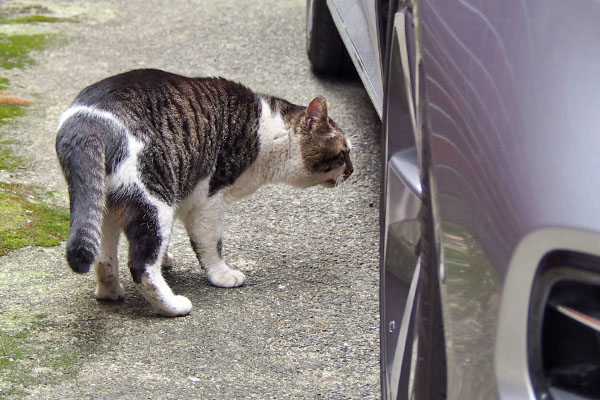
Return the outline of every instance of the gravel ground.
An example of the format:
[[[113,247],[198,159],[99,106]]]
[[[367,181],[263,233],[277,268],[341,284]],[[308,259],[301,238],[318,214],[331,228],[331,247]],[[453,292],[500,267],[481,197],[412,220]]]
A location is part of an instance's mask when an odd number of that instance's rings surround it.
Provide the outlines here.
[[[379,142],[380,123],[359,81],[323,81],[312,75],[305,53],[305,2],[301,0],[265,0],[185,1],[149,0],[70,2],[43,1],[51,9],[79,10],[81,23],[57,23],[51,28],[62,33],[63,43],[34,54],[38,66],[7,72],[13,94],[35,101],[30,113],[6,133],[22,144],[16,149],[27,161],[28,168],[2,179],[35,184],[58,192],[66,206],[66,188],[53,151],[56,122],[80,89],[104,77],[134,68],[152,67],[192,76],[217,75],[242,82],[255,90],[280,96],[298,104],[306,104],[316,95],[323,94],[330,102],[330,114],[353,141],[355,173],[344,187],[332,191],[316,187],[303,191],[283,186],[269,186],[230,208],[226,220],[224,259],[247,275],[247,285],[232,290],[210,287],[192,252],[180,224],[176,227],[171,246],[176,265],[165,277],[175,292],[189,297],[195,307],[188,317],[173,319],[159,318],[135,290],[125,267],[122,272],[128,298],[122,303],[104,303],[93,300],[93,274],[81,276],[71,272],[64,261],[64,247],[18,250],[0,259],[0,323],[32,326],[30,320],[39,321],[31,331],[35,355],[30,357],[31,375],[21,385],[30,398],[174,398],[249,398],[272,399],[307,398],[379,398],[378,230]],[[49,367],[43,361],[43,351],[68,355],[69,368]],[[4,393],[17,383],[0,381]]]

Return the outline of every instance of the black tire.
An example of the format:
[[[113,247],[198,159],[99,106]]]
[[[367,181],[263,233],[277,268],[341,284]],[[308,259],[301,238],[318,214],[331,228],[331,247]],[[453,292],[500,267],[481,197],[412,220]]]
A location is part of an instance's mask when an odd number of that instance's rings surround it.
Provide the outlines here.
[[[328,7],[325,0],[307,0],[307,24],[306,28],[307,38],[307,53],[313,72],[320,75],[329,76],[335,76],[348,75],[352,73],[354,69],[352,62],[346,50],[343,42],[338,32]]]
[[[415,376],[415,399],[445,399],[447,392],[447,363],[440,287],[439,280],[439,269],[438,253],[435,242],[434,221],[432,205],[432,198],[429,177],[430,146],[426,137],[423,137],[422,203],[421,218],[422,222],[421,253],[421,272],[418,290],[418,323],[417,327],[418,341],[418,358]]]

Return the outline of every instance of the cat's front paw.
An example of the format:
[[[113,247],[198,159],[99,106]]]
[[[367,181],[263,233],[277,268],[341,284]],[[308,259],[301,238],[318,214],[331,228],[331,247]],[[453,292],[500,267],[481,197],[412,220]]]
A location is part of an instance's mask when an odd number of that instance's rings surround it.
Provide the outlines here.
[[[123,286],[119,282],[115,285],[111,286],[105,285],[98,283],[94,292],[96,300],[109,300],[111,301],[124,300],[125,296],[125,291]]]
[[[208,273],[208,279],[214,286],[227,288],[236,287],[243,285],[246,279],[245,275],[241,271],[228,269],[226,270],[220,270],[213,273]]]
[[[159,307],[157,304],[154,308],[160,314],[167,317],[171,317],[184,316],[190,313],[192,309],[192,303],[186,296],[177,295],[170,298],[168,302],[161,303]]]

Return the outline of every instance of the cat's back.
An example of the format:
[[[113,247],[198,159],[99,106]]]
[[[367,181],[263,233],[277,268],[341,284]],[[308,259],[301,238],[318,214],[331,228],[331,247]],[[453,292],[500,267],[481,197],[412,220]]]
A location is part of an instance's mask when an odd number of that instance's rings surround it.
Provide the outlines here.
[[[146,188],[155,195],[171,204],[187,196],[201,179],[211,176],[209,192],[214,193],[235,181],[256,159],[259,149],[258,127],[262,108],[261,97],[242,84],[216,77],[191,78],[155,69],[144,69],[130,71],[104,79],[82,90],[63,119],[76,115],[95,124],[100,119],[118,127],[117,131],[99,130],[102,140],[107,146],[107,157],[111,158],[115,154],[122,158],[124,145],[135,145],[137,159],[136,164]]]
[[[122,107],[128,104],[141,106],[145,103],[152,103],[169,98],[179,100],[186,98],[206,103],[210,103],[214,106],[221,102],[227,102],[233,98],[239,103],[245,102],[253,104],[257,104],[257,99],[253,91],[241,84],[218,77],[204,77],[192,78],[156,69],[139,69],[126,72],[106,78],[87,87],[80,92],[74,102],[80,105],[92,106],[103,109],[110,109],[116,106]]]
[[[126,72],[106,78],[91,85],[82,90],[74,102],[80,105],[92,106],[104,109],[109,109],[115,106],[115,104],[130,103],[138,104],[145,101],[149,101],[158,96],[164,96],[182,85],[193,85],[195,79],[182,76],[156,69],[140,69]]]

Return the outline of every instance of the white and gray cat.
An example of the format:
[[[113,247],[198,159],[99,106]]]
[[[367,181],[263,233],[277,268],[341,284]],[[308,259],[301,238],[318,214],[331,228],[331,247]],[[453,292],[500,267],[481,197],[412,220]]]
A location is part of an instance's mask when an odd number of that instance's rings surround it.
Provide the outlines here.
[[[254,192],[263,184],[284,183],[304,188],[319,184],[331,188],[351,175],[353,168],[349,155],[350,142],[327,114],[327,103],[323,97],[314,98],[307,107],[297,106],[279,98],[255,93],[244,86],[221,78],[189,78],[157,70],[136,70],[108,78],[85,88],[61,117],[56,140],[56,151],[69,187],[71,219],[66,253],[67,261],[74,271],[85,274],[94,263],[97,277],[96,298],[106,300],[124,299],[124,289],[119,280],[117,251],[120,232],[124,232],[129,242],[129,268],[136,286],[158,313],[167,316],[182,316],[191,312],[192,304],[186,297],[174,294],[162,277],[161,265],[172,261],[167,251],[174,218],[182,218],[196,256],[212,284],[221,287],[235,287],[244,284],[245,274],[227,267],[221,256],[224,213],[228,204]]]

